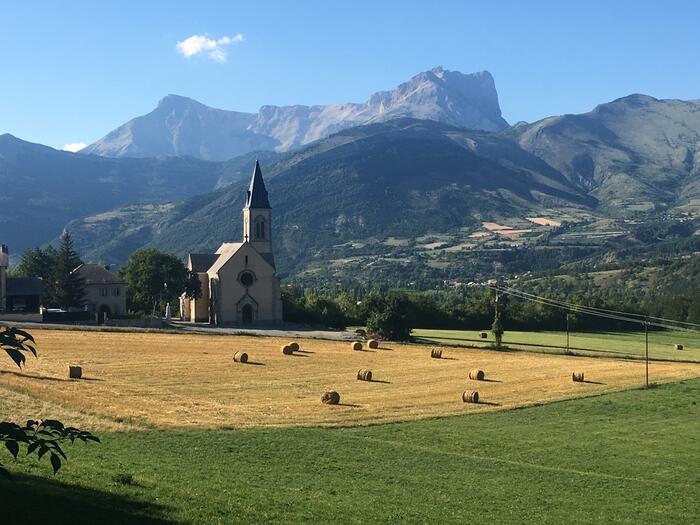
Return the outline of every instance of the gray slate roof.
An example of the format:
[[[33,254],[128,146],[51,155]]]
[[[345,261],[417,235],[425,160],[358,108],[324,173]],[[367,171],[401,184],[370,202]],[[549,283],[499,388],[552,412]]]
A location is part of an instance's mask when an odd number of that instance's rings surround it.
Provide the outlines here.
[[[41,295],[43,286],[43,282],[42,279],[34,277],[14,277],[10,278],[7,278],[6,282],[7,286],[7,296],[30,296]]]
[[[271,208],[268,197],[268,193],[265,186],[258,160],[256,161],[254,172],[250,184],[248,192],[247,190],[245,208],[261,209],[267,209]]]
[[[104,266],[97,264],[87,263],[79,266],[74,272],[77,272],[84,280],[86,285],[93,284],[126,284],[126,281],[114,273],[108,270]]]
[[[219,254],[211,254],[195,253],[189,255],[191,270],[200,273],[207,272],[211,267],[217,260],[219,258]]]

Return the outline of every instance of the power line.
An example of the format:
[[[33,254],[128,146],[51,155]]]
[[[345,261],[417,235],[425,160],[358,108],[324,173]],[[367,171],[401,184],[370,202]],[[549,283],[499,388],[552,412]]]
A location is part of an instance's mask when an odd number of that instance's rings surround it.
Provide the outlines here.
[[[662,318],[652,317],[646,317],[640,320],[641,314],[594,308],[555,300],[511,288],[502,287],[495,285],[488,285],[489,287],[509,295],[548,306],[593,316],[643,325],[675,330],[692,331],[700,331],[696,328],[690,327],[700,327],[698,324],[685,322]],[[689,326],[679,326],[657,322],[650,321],[649,319],[666,321],[670,323],[684,324]]]
[[[503,291],[508,290],[512,290],[524,295],[541,299],[560,304],[563,306],[584,308],[588,310],[596,311],[606,313],[622,315],[626,317],[637,317],[646,320],[653,320],[662,321],[700,328],[700,324],[664,318],[629,312],[592,307],[586,306],[582,306],[546,298],[511,288],[505,287],[500,287]]]

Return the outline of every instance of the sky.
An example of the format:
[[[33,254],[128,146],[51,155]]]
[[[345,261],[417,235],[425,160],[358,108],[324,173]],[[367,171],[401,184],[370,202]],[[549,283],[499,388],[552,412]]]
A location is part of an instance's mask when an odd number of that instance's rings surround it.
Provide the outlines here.
[[[494,77],[504,118],[511,123],[523,120],[530,122],[552,115],[585,112],[600,104],[635,92],[661,98],[700,99],[700,2],[683,0],[665,1],[588,0],[584,2],[546,1],[351,0],[227,1],[37,1],[25,2],[0,0],[0,132],[61,149],[68,145],[89,144],[135,116],[150,112],[166,94],[180,94],[221,109],[255,112],[262,105],[321,104],[364,101],[375,91],[390,89],[414,75],[439,65],[466,73],[488,69]]]

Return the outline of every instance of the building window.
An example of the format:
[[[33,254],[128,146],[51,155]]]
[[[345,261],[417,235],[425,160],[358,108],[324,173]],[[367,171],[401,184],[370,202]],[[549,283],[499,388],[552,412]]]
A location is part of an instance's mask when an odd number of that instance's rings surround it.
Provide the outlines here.
[[[248,287],[252,285],[255,279],[254,275],[251,272],[245,271],[240,274],[239,279],[240,282],[243,286]]]
[[[107,297],[109,294],[109,290],[107,287],[104,287],[100,288],[100,296],[105,297]]]
[[[112,289],[112,295],[116,297],[116,296],[120,296],[120,288],[116,287]]]
[[[266,237],[266,220],[262,217],[257,217],[255,223],[255,238],[263,241]]]

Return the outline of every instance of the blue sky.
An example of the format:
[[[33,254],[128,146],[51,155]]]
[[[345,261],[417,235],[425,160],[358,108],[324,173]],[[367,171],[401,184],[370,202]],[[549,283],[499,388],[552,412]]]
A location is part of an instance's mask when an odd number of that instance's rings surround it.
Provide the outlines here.
[[[486,69],[494,75],[504,117],[510,122],[533,121],[553,114],[586,112],[596,105],[637,91],[661,98],[700,98],[700,2],[686,1],[490,1],[309,1],[85,2],[21,2],[0,0],[0,132],[59,148],[68,143],[90,143],[131,118],[149,112],[163,96],[172,93],[189,96],[214,107],[254,112],[263,104],[317,104],[364,101],[374,91],[391,88],[415,74],[439,65],[466,73]],[[208,38],[191,41],[179,51],[176,44],[196,35]],[[192,55],[202,45],[209,48]]]

